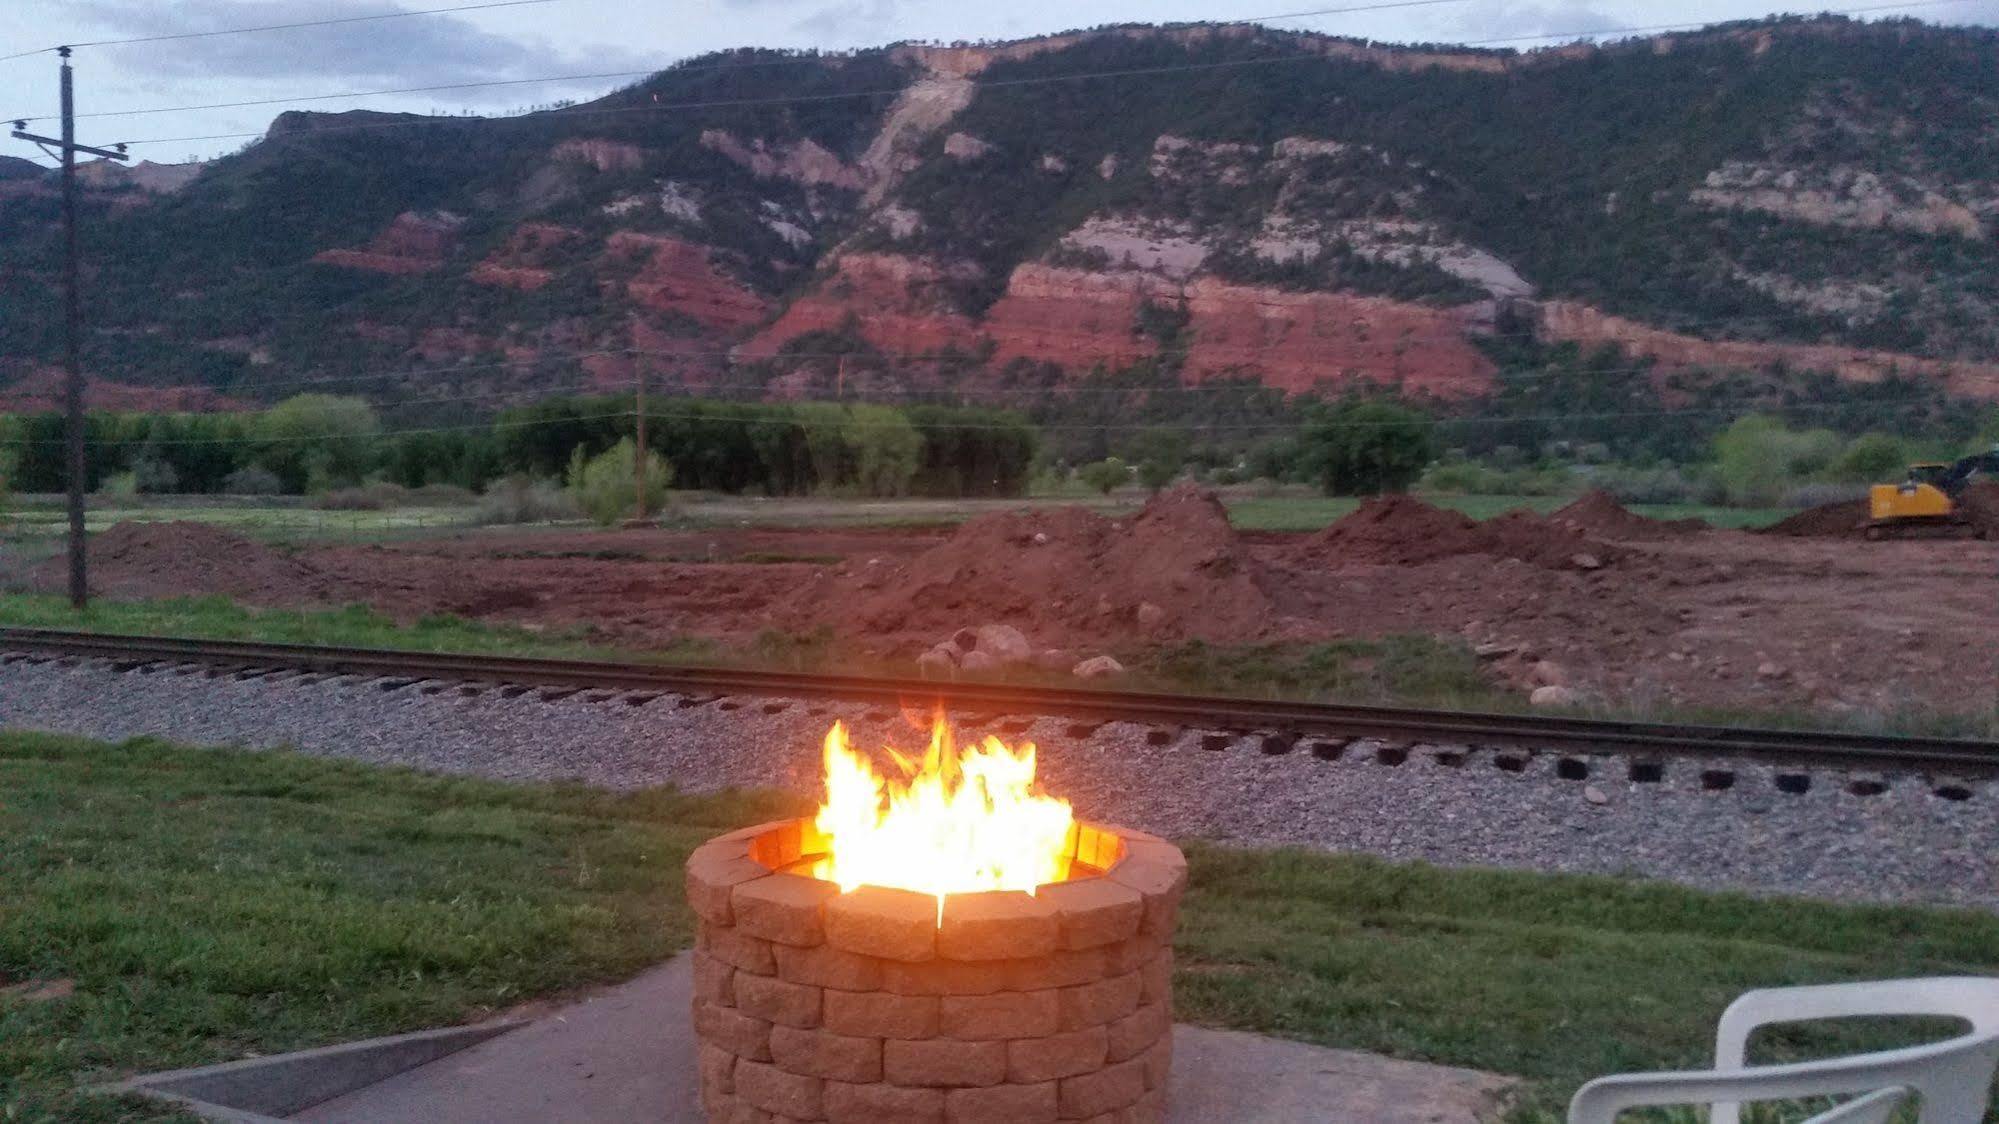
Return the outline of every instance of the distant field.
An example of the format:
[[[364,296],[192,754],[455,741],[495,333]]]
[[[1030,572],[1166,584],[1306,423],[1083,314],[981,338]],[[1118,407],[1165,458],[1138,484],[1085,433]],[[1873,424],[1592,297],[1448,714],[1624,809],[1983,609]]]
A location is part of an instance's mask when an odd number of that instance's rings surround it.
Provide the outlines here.
[[[1141,491],[1127,490],[1109,496],[1064,494],[1020,498],[963,500],[918,498],[877,500],[800,497],[681,496],[666,522],[692,527],[731,526],[893,527],[954,524],[985,514],[1034,506],[1080,506],[1115,516],[1135,512],[1147,498]],[[97,532],[123,520],[207,522],[267,541],[326,540],[366,541],[463,532],[477,525],[473,509],[465,507],[412,507],[373,511],[330,511],[289,504],[256,505],[191,501],[142,504],[94,501],[86,525]],[[1315,531],[1356,509],[1359,499],[1303,493],[1260,496],[1245,488],[1219,490],[1235,525],[1244,531]],[[1700,518],[1722,528],[1763,527],[1793,513],[1789,508],[1737,508],[1678,504],[1633,506],[1639,513],[1662,519]],[[1571,497],[1420,494],[1425,500],[1481,520],[1522,507],[1545,513],[1566,504]],[[0,518],[0,540],[29,543],[59,538],[67,528],[65,512],[49,501],[37,501]],[[580,522],[550,525],[550,531],[587,525]]]

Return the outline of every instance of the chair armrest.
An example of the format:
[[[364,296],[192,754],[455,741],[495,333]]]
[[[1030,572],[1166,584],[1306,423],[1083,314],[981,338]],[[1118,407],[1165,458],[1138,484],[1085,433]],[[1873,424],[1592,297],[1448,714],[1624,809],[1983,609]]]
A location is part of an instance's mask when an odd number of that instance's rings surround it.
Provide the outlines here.
[[[1732,1070],[1691,1071],[1610,1076],[1594,1080],[1579,1089],[1570,1103],[1568,1124],[1613,1124],[1619,1112],[1638,1107],[1685,1104],[1732,1106],[1744,1102],[1853,1094],[1872,1094],[1902,1086],[1892,1068],[1869,1059],[1850,1065],[1845,1060]]]
[[[1715,1064],[1718,1069],[1740,1069],[1746,1064],[1746,1041],[1756,1028],[1777,1023],[1833,1018],[1876,1016],[1940,1016],[1966,1019],[1979,1031],[1999,1023],[1999,980],[1976,977],[1940,977],[1753,990],[1740,996],[1725,1010],[1717,1026]]]

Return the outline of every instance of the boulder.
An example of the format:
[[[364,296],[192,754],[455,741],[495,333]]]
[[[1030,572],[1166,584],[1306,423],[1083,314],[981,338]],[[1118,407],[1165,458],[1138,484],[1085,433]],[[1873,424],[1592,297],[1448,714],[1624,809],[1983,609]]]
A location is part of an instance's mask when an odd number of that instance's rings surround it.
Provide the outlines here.
[[[923,653],[916,661],[919,673],[923,678],[952,678],[958,669],[958,662],[948,645],[939,645]]]
[[[1059,672],[1067,672],[1077,664],[1078,658],[1074,652],[1063,649],[1047,649],[1036,653],[1033,659],[1035,666],[1044,670]]]
[[[1150,602],[1141,602],[1136,611],[1136,620],[1141,629],[1149,633],[1157,631],[1166,621],[1166,612],[1160,607]]]
[[[990,672],[1001,668],[1005,665],[995,656],[983,649],[975,649],[961,655],[958,662],[958,669],[965,672]]]
[[[1091,679],[1120,676],[1126,672],[1124,666],[1113,658],[1106,655],[1100,655],[1077,663],[1072,670],[1072,674],[1078,678]]]
[[[1006,666],[1028,662],[1032,659],[1033,650],[1024,634],[1013,626],[1002,624],[988,624],[978,627],[975,632],[976,642],[975,651],[987,654]]]
[[[1534,689],[1529,697],[1530,705],[1538,707],[1555,707],[1576,705],[1580,697],[1574,689],[1559,685],[1544,685]]]
[[[1548,660],[1541,660],[1532,665],[1529,671],[1529,680],[1533,686],[1556,686],[1565,687],[1570,685],[1566,670],[1559,664]]]

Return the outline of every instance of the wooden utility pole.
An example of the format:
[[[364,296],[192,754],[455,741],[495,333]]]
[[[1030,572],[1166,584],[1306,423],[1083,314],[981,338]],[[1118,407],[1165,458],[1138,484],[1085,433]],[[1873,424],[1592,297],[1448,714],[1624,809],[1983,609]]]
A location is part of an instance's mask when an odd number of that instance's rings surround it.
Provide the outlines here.
[[[88,602],[85,520],[86,475],[84,389],[80,363],[81,316],[76,205],[77,195],[75,156],[79,151],[118,161],[128,159],[121,144],[114,151],[76,144],[71,48],[59,47],[61,135],[59,140],[26,133],[26,121],[17,121],[12,137],[59,148],[63,179],[64,274],[65,302],[65,434],[68,487],[68,527],[69,594],[74,609],[83,610]]]
[[[647,424],[645,402],[646,378],[641,362],[639,369],[636,393],[636,450],[635,461],[636,519],[642,521],[647,518],[646,483],[647,439]]]

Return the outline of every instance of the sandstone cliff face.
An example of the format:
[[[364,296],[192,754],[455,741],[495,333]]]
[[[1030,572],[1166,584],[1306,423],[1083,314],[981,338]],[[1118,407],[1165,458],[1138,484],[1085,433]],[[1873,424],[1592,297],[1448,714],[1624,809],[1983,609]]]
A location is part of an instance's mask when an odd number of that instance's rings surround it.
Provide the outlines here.
[[[1655,359],[1663,372],[1693,368],[1765,370],[1779,365],[1792,370],[1825,371],[1851,382],[1877,382],[1893,374],[1935,379],[1953,393],[1972,398],[1999,400],[1999,364],[1930,359],[1899,353],[1832,346],[1708,340],[1659,330],[1571,302],[1547,302],[1540,306],[1540,332],[1546,339],[1578,342],[1585,345],[1614,344],[1634,356]]]
[[[639,270],[623,285],[632,302],[645,309],[682,314],[707,327],[726,332],[738,331],[763,321],[769,312],[766,300],[714,267],[709,248],[671,237],[620,231],[607,240],[605,257],[640,261]]]
[[[402,212],[363,249],[331,249],[316,254],[312,260],[319,263],[395,275],[427,272],[438,267],[456,249],[464,217],[447,212],[422,213]]]

